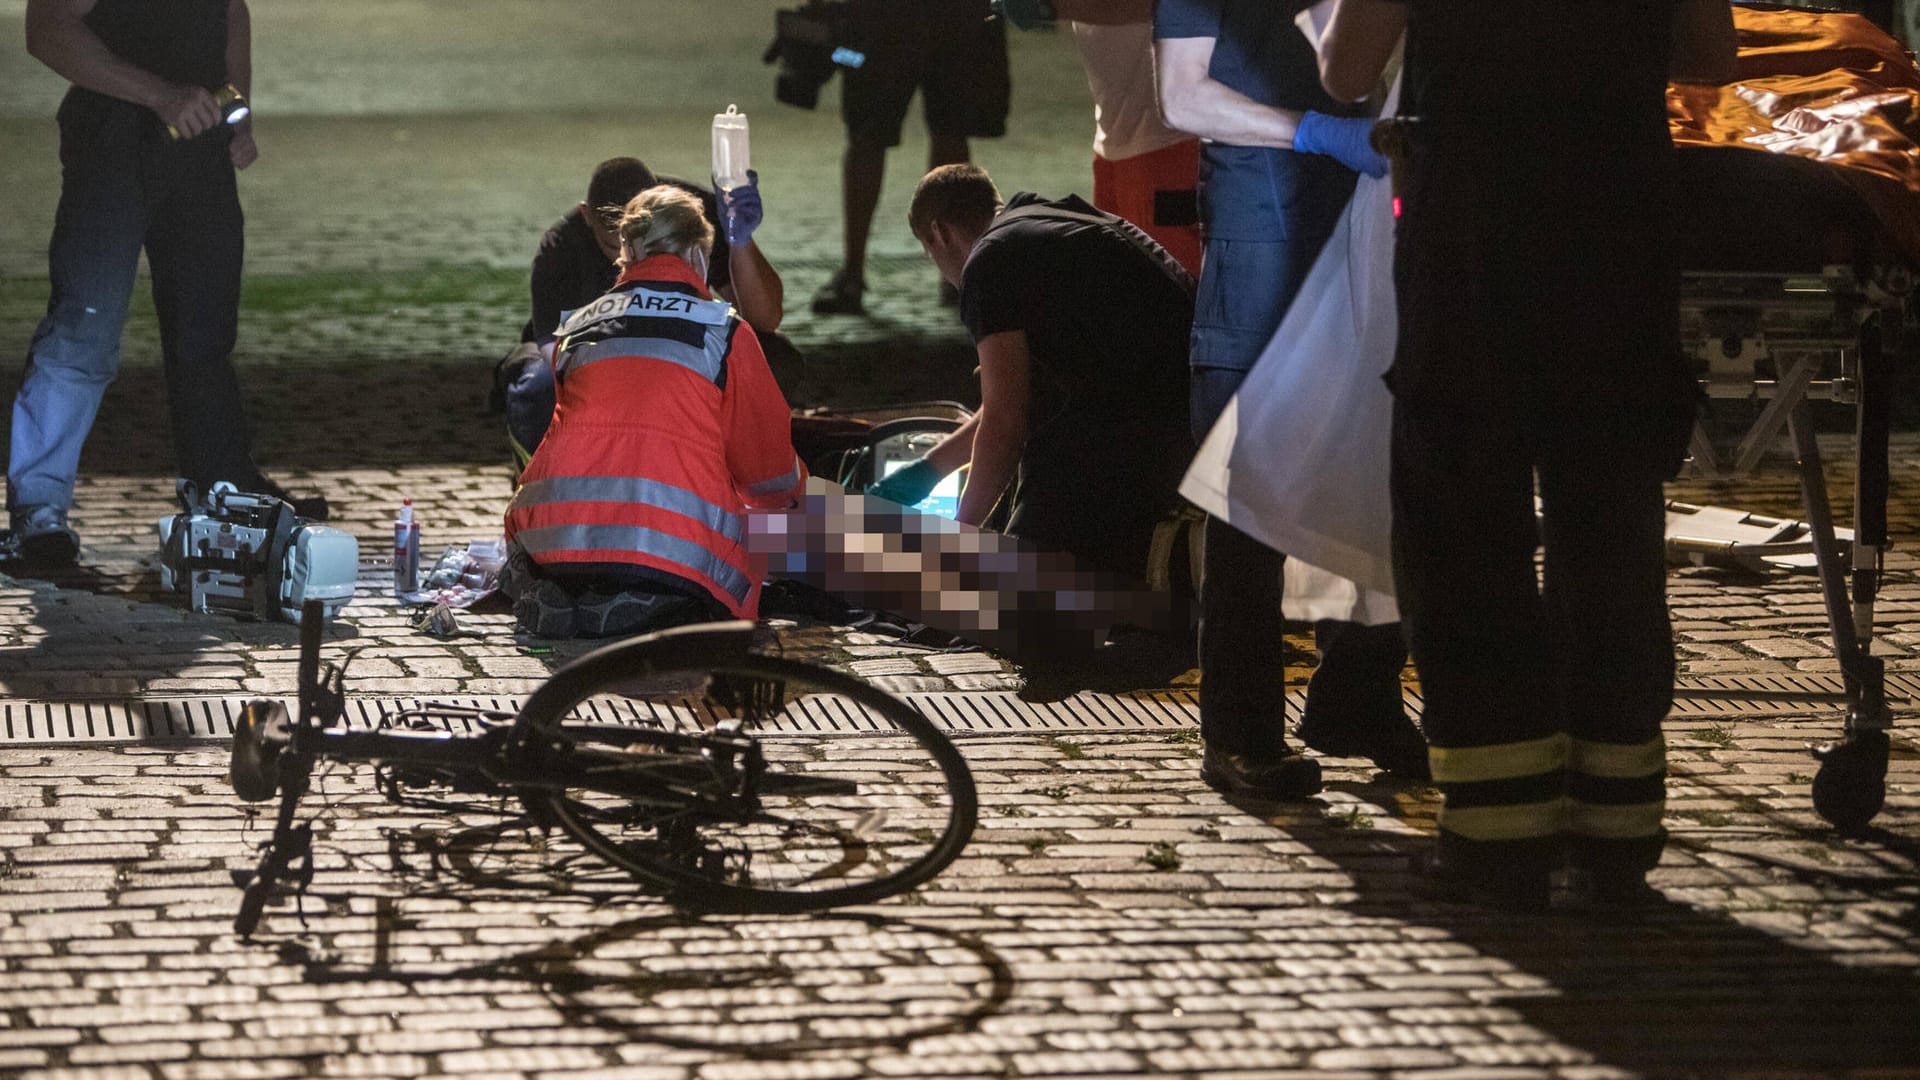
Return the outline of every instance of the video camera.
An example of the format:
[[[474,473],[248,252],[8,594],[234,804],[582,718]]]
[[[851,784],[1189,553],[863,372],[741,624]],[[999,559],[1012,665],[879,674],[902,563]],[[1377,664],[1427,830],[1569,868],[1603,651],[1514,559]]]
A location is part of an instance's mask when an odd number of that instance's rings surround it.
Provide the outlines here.
[[[852,3],[848,0],[809,0],[801,7],[776,11],[776,36],[763,56],[763,63],[779,63],[776,78],[776,98],[783,103],[810,110],[817,106],[821,89],[839,67],[860,68],[868,61],[865,51],[854,44]]]
[[[241,493],[230,483],[218,482],[204,499],[184,480],[177,489],[184,511],[158,521],[162,588],[189,595],[191,610],[202,613],[222,611],[263,619],[276,618],[298,623],[305,600],[322,600],[329,620],[353,597],[358,574],[358,542],[348,533],[299,518],[288,503],[269,495]]]

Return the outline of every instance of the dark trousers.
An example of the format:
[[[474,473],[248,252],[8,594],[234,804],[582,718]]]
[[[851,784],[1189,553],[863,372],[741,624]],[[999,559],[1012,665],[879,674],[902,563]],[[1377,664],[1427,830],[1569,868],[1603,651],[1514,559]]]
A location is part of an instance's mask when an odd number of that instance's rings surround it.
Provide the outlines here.
[[[35,333],[13,413],[8,475],[8,507],[71,506],[81,450],[106,388],[117,374],[120,342],[141,250],[146,250],[160,330],[169,415],[179,472],[202,491],[221,479],[248,490],[260,480],[251,455],[242,394],[230,358],[235,343],[243,250],[243,224],[225,127],[187,141],[171,140],[151,111],[76,90],[60,108],[62,190],[49,252],[51,294],[47,314]]]
[[[1277,753],[1285,748],[1285,666],[1281,604],[1284,555],[1218,519],[1209,518],[1204,525],[1204,564],[1199,641],[1201,733],[1207,745],[1244,753]],[[1335,728],[1356,726],[1378,729],[1402,722],[1403,708],[1400,675],[1408,657],[1400,623],[1371,626],[1336,620],[1322,620],[1314,624],[1318,664],[1310,680],[1302,723]]]
[[[1203,159],[1201,197],[1211,233],[1206,247],[1196,301],[1189,408],[1196,445],[1202,442],[1278,328],[1352,191],[1353,175],[1328,159],[1286,152],[1209,145]],[[1204,526],[1204,580],[1200,595],[1201,731],[1206,744],[1235,752],[1274,753],[1285,747],[1285,683],[1282,599],[1284,556],[1222,521],[1210,518]],[[1399,722],[1402,708],[1399,677],[1407,656],[1398,624],[1373,627],[1325,619],[1315,627],[1319,662],[1308,688],[1307,717],[1315,726],[1380,725]]]
[[[1661,162],[1631,162],[1616,181],[1593,185],[1590,169],[1563,169],[1492,185],[1482,156],[1415,159],[1397,251],[1402,340],[1390,380],[1395,394],[1392,470],[1396,578],[1408,641],[1422,680],[1434,778],[1446,798],[1439,822],[1441,859],[1476,874],[1540,873],[1565,853],[1593,869],[1645,870],[1657,862],[1663,842],[1664,756],[1659,729],[1671,703],[1674,662],[1665,596],[1663,480],[1677,465],[1691,418],[1691,395],[1677,340],[1677,277],[1662,261],[1657,191],[1636,199]],[[1567,203],[1573,181],[1611,195]],[[1544,575],[1536,571],[1535,552],[1544,546]]]

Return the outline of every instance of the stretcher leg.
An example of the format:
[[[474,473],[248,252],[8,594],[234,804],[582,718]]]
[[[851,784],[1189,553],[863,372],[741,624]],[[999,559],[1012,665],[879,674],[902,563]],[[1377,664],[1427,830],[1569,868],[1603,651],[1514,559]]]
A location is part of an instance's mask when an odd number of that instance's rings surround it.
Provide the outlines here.
[[[1808,406],[1803,401],[1794,407],[1788,425],[1795,447],[1800,484],[1815,548],[1829,625],[1846,688],[1849,705],[1846,737],[1815,752],[1821,763],[1813,788],[1813,804],[1822,817],[1841,829],[1861,829],[1879,812],[1885,797],[1885,777],[1889,745],[1884,726],[1873,730],[1863,725],[1871,717],[1885,718],[1883,661],[1868,652],[1870,639],[1857,633],[1845,574],[1841,567],[1821,460]]]
[[[1903,306],[1884,306],[1862,331],[1860,390],[1856,407],[1857,470],[1855,488],[1855,535],[1852,561],[1853,611],[1857,637],[1865,644],[1872,640],[1874,607],[1888,540],[1886,506],[1890,488],[1889,449],[1890,411],[1895,359],[1901,353],[1904,318]],[[1883,709],[1880,714],[1863,718],[1863,726],[1877,729],[1892,726]]]

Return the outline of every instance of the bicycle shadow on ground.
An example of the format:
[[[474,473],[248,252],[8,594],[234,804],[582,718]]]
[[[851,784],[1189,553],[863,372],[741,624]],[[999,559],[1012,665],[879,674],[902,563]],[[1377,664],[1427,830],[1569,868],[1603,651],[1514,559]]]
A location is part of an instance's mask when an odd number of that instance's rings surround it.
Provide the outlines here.
[[[1671,902],[1638,915],[1569,910],[1543,916],[1507,914],[1433,897],[1418,868],[1432,844],[1428,835],[1345,824],[1332,812],[1319,821],[1293,805],[1234,799],[1233,805],[1279,828],[1351,877],[1357,897],[1344,906],[1356,914],[1433,928],[1477,954],[1459,970],[1494,973],[1510,990],[1472,992],[1477,1011],[1492,1009],[1590,1055],[1595,1063],[1655,1076],[1695,1076],[1784,1069],[1912,1075],[1920,1056],[1920,983],[1904,965],[1920,944],[1920,880],[1913,874],[1920,846],[1880,829],[1863,835],[1876,870],[1869,873],[1834,872],[1732,851],[1712,838],[1674,837],[1667,865],[1650,879],[1676,897],[1698,896],[1702,903]],[[1334,783],[1327,790],[1368,802],[1426,802],[1393,785]],[[1819,888],[1819,899],[1775,900],[1787,884]],[[1712,901],[1684,884],[1719,876]],[[1769,837],[1808,831],[1777,820],[1766,829]],[[1720,907],[1730,898],[1741,906],[1739,913]]]
[[[971,1032],[1011,1001],[1017,987],[1008,964],[975,933],[913,920],[911,906],[865,907],[793,916],[702,915],[668,909],[574,931],[570,936],[477,962],[423,958],[411,935],[429,943],[444,936],[434,919],[451,909],[465,925],[489,910],[513,909],[501,922],[524,932],[526,903],[533,898],[553,907],[542,913],[544,925],[590,923],[616,905],[665,904],[636,892],[639,885],[591,859],[532,866],[524,850],[501,852],[529,825],[522,818],[450,832],[421,826],[388,832],[390,871],[405,892],[375,897],[371,942],[361,930],[334,937],[317,932],[271,942],[282,961],[299,966],[306,985],[368,985],[438,996],[449,985],[496,981],[525,984],[540,993],[564,1024],[599,1029],[628,1042],[762,1059],[855,1049],[900,1048],[929,1037]],[[331,910],[350,905],[356,896],[312,890],[305,895]],[[939,974],[940,979],[899,979],[906,968]],[[779,1001],[781,1020],[766,1019],[766,1008]],[[269,912],[269,923],[291,917],[284,909]],[[371,869],[363,855],[355,868]]]

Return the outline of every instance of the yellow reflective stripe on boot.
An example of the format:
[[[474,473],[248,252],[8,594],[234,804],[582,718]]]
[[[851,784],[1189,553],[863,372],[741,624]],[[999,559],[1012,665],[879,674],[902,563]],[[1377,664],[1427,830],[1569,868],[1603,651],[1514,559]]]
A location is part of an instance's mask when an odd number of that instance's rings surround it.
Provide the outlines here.
[[[1576,738],[1572,740],[1568,768],[1572,771],[1596,777],[1619,779],[1634,779],[1661,774],[1665,767],[1664,739],[1657,736],[1645,742],[1630,744],[1601,743]]]
[[[1569,831],[1574,835],[1598,839],[1624,840],[1655,836],[1661,832],[1664,800],[1622,805],[1598,804],[1569,800]]]
[[[1554,799],[1549,801],[1529,804],[1484,806],[1455,809],[1443,806],[1436,821],[1440,829],[1474,841],[1506,841],[1532,839],[1554,835],[1562,830],[1565,814],[1565,799]]]
[[[1434,783],[1470,783],[1511,779],[1549,773],[1566,767],[1570,738],[1562,732],[1542,738],[1503,744],[1457,747],[1429,747],[1429,759]]]

